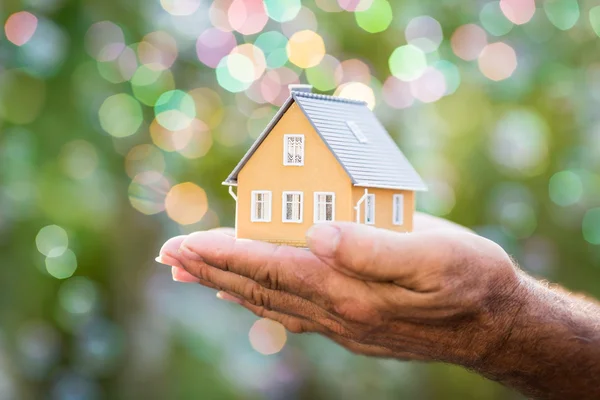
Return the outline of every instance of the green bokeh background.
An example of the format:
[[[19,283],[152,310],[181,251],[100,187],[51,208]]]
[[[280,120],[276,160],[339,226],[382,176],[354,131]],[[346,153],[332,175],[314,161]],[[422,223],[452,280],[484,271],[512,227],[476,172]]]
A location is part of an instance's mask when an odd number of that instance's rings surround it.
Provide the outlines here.
[[[180,38],[158,0],[1,0],[0,25],[13,13],[28,10],[40,19],[33,41],[18,48],[0,32],[0,399],[478,399],[520,399],[519,394],[455,366],[371,359],[351,354],[320,337],[289,335],[284,350],[264,357],[251,347],[247,334],[256,318],[216,299],[209,289],[172,282],[169,270],[153,261],[165,239],[175,235],[234,224],[234,204],[221,183],[277,108],[257,104],[242,94],[233,94],[220,87],[214,70],[197,60],[193,38]],[[564,285],[570,290],[600,297],[600,13],[597,1],[539,0],[533,20],[519,27],[507,22],[482,0],[405,0],[396,2],[374,1],[382,17],[322,11],[324,3],[336,8],[336,1],[305,1],[301,5],[314,14],[318,32],[324,39],[328,54],[339,60],[360,59],[369,66],[378,115],[431,188],[419,198],[418,208],[470,227],[501,244],[529,273]],[[428,105],[418,102],[406,109],[394,110],[383,100],[381,85],[390,76],[389,57],[397,47],[406,44],[404,31],[409,21],[423,14],[439,20],[445,39],[428,61],[447,60],[457,67],[461,78],[456,92]],[[86,52],[85,36],[91,25],[108,20],[122,28],[127,46],[139,42],[146,34],[162,29],[177,38],[178,60],[153,86],[140,88],[127,81],[111,84],[99,63]],[[156,108],[151,106],[164,92],[175,89],[186,91],[202,87],[215,91],[220,99],[210,107],[210,150],[201,157],[190,159],[154,146],[149,132]],[[449,40],[455,29],[470,22],[487,28],[489,42],[502,41],[515,48],[519,65],[511,77],[498,83],[485,78],[475,61],[463,61],[453,53]],[[193,182],[207,192],[209,211],[201,221],[182,227],[162,212],[151,215],[139,211],[141,201],[149,209],[162,206],[166,190],[160,185],[132,185],[131,169],[161,166],[170,183]],[[41,229],[56,224],[68,234],[68,246],[78,261],[73,277],[61,280],[50,274],[35,242]],[[144,104],[122,108],[136,134],[121,138],[109,136],[98,112],[106,98],[123,92]],[[137,163],[127,156],[135,146],[143,145],[156,158]],[[209,28],[209,0],[202,0],[195,24]],[[276,51],[268,65],[279,68],[287,58]],[[238,44],[254,42],[258,35],[235,34]],[[287,62],[286,66],[306,83],[305,71]],[[271,20],[264,30],[280,31],[280,22]],[[92,164],[89,174],[79,169]],[[158,108],[169,107],[167,99]]]

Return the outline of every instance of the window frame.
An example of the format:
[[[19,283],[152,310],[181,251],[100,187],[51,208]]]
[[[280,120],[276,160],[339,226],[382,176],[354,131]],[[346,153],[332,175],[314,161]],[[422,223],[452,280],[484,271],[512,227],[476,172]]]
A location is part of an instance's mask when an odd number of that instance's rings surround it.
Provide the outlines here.
[[[251,192],[251,222],[271,222],[272,218],[272,192],[265,190],[255,190]],[[263,219],[257,218],[256,208],[257,201],[257,194],[268,195],[268,203],[266,203],[265,215]]]
[[[284,134],[283,145],[283,166],[303,166],[305,158],[305,135],[301,134]],[[287,158],[288,152],[288,138],[301,138],[301,163],[289,162]]]
[[[396,226],[400,226],[404,225],[404,194],[394,194],[392,203],[393,209],[393,214],[392,223]],[[398,206],[398,199],[399,201],[399,209]]]
[[[304,200],[303,191],[282,191],[282,223],[303,223]],[[299,201],[300,207],[299,220],[288,220],[286,210],[287,212],[287,205],[288,203],[286,197],[288,195],[299,195]]]
[[[370,193],[366,195],[364,203],[365,203],[364,210],[364,224],[369,225],[375,225],[376,207],[376,198],[375,194],[371,193]],[[368,222],[368,214],[369,216],[368,209],[368,198],[372,198],[372,221]]]
[[[314,208],[313,215],[313,222],[315,223],[330,222],[335,221],[335,192],[314,192],[313,199],[314,202],[313,207]],[[330,220],[325,219],[323,220],[319,219],[319,204],[318,198],[323,195],[326,196],[332,196],[332,202],[331,200],[332,208],[332,219]],[[324,205],[326,208],[328,203],[325,199]],[[327,212],[325,207],[325,216]]]

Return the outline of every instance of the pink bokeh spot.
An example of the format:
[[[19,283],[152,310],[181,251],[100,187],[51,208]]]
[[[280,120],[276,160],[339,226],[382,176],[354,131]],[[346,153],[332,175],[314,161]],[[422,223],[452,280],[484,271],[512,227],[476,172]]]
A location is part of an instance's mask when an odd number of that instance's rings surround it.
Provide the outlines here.
[[[415,100],[411,92],[409,83],[400,80],[394,76],[390,76],[384,83],[382,92],[385,102],[391,107],[397,109],[404,109],[413,105]]]
[[[247,35],[255,34],[262,31],[268,21],[268,16],[261,0],[234,0],[228,11],[228,19],[232,28],[242,34]]]
[[[8,40],[18,46],[22,46],[28,42],[33,36],[37,28],[38,22],[37,17],[30,13],[25,11],[21,11],[13,14],[8,18],[5,24],[5,33]]]
[[[535,0],[500,0],[500,7],[502,11],[506,18],[515,24],[520,25],[524,24],[530,21],[533,17],[536,11],[536,7]]]
[[[198,39],[196,45],[196,50],[199,61],[212,68],[216,68],[223,57],[227,55],[236,47],[237,43],[234,35],[230,32],[225,32],[216,28],[210,28],[201,34]]]

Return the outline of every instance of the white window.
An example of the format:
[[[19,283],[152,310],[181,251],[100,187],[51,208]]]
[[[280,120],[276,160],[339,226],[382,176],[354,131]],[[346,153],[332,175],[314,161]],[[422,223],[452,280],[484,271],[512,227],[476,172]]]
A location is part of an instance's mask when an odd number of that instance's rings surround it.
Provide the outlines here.
[[[304,135],[299,135],[286,134],[284,137],[284,145],[283,164],[287,166],[300,166],[304,165]]]
[[[271,191],[252,191],[251,212],[251,222],[271,222]]]
[[[332,192],[314,192],[314,222],[334,221],[335,217],[335,194]]]
[[[356,122],[352,121],[347,121],[347,125],[356,138],[360,143],[366,143],[369,141],[368,140]]]
[[[365,224],[369,224],[370,225],[375,224],[375,194],[368,194],[365,199]]]
[[[292,222],[301,223],[303,218],[303,192],[283,192],[282,213],[282,222]]]
[[[393,197],[393,224],[396,225],[403,225],[404,203],[404,196],[401,194],[394,194]]]

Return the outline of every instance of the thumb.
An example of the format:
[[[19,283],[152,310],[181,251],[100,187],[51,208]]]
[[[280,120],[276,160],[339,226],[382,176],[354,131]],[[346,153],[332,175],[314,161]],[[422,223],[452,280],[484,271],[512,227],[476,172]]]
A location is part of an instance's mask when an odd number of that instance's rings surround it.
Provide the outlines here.
[[[310,251],[324,262],[333,268],[347,275],[364,280],[383,281],[393,281],[413,273],[417,270],[417,264],[427,258],[427,249],[422,240],[415,240],[415,234],[405,234],[353,223],[335,222],[337,223],[325,223],[314,225],[307,233],[307,241]]]

